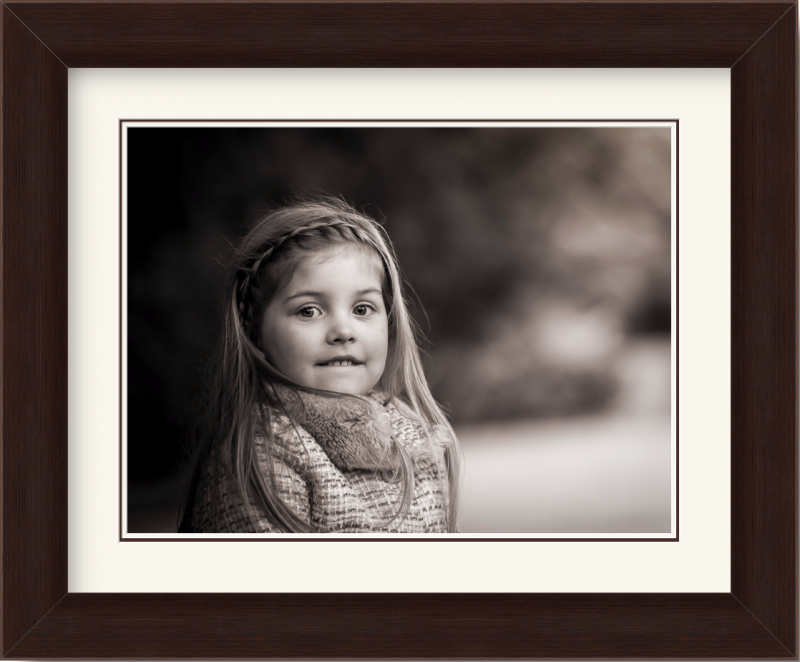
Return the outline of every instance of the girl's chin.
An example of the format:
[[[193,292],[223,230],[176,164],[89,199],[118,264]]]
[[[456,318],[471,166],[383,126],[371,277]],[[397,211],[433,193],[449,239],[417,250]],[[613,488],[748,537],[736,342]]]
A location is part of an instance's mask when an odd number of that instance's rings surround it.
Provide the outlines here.
[[[353,386],[332,385],[328,386],[321,387],[322,389],[338,393],[353,395],[364,395],[371,389],[362,389],[364,388]]]
[[[336,379],[334,380],[325,380],[321,383],[316,385],[316,387],[324,390],[353,395],[364,395],[370,391],[372,387],[361,380]]]

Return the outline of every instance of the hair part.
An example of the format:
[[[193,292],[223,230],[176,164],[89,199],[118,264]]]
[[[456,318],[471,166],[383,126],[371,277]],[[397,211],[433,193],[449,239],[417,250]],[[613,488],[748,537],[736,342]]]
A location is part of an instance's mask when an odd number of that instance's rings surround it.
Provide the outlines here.
[[[317,390],[291,381],[273,367],[260,347],[261,318],[268,303],[289,284],[297,266],[306,259],[322,259],[331,249],[356,246],[379,258],[384,301],[388,315],[389,342],[386,366],[378,386],[389,397],[406,405],[425,427],[429,445],[434,428],[450,436],[452,442],[447,446],[439,471],[443,477],[448,531],[456,531],[459,480],[462,462],[458,442],[447,419],[430,392],[422,366],[418,346],[419,331],[409,313],[403,295],[401,274],[389,236],[378,222],[338,198],[327,196],[299,201],[265,214],[238,243],[228,279],[214,378],[209,393],[205,433],[196,454],[195,467],[179,531],[191,531],[193,503],[204,459],[212,451],[234,477],[247,511],[251,512],[251,496],[279,529],[288,532],[309,532],[314,530],[280,498],[271,464],[272,416],[286,411],[272,384],[281,384],[295,389],[341,397],[362,397]],[[401,462],[397,479],[403,484],[401,504],[387,524],[407,514],[413,495],[414,477],[410,458],[404,448],[395,442]],[[267,443],[267,468],[262,467],[256,456],[255,437],[260,436]]]

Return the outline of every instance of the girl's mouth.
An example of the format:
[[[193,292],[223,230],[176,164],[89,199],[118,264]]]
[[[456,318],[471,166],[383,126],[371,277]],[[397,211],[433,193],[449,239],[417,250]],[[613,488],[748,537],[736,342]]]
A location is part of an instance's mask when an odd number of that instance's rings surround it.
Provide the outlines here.
[[[341,359],[334,359],[329,361],[317,363],[318,366],[333,367],[354,366],[363,364],[351,358],[343,358]]]

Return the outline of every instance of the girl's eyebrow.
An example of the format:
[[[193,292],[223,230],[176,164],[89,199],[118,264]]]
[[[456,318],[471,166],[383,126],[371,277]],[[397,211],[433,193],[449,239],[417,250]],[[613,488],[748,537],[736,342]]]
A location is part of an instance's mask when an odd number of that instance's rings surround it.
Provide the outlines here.
[[[309,291],[305,290],[307,291],[302,291],[288,297],[283,301],[287,302],[293,299],[307,296],[310,297],[321,297],[319,298],[326,296],[322,293],[317,291]]]
[[[294,294],[286,298],[283,302],[287,302],[293,299],[303,297],[314,297],[323,298],[326,296],[323,292],[305,290]],[[377,288],[368,288],[356,292],[357,296],[361,296],[372,293],[382,295],[382,290]]]

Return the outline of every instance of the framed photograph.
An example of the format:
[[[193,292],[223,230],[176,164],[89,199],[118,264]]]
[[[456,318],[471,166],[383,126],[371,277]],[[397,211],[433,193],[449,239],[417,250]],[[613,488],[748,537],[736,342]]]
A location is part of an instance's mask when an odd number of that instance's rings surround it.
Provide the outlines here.
[[[425,539],[678,540],[678,404],[675,396],[677,356],[677,166],[678,122],[180,122],[121,121],[122,189],[122,339],[121,540],[221,540],[220,535],[263,537],[263,530],[216,520],[179,526],[182,501],[189,517],[214,510],[209,504],[188,508],[193,469],[191,451],[198,429],[216,429],[214,422],[196,423],[211,406],[201,395],[206,381],[223,368],[208,361],[211,345],[231,339],[230,327],[214,328],[224,311],[225,266],[236,256],[234,245],[276,213],[264,201],[329,215],[333,197],[358,202],[367,218],[379,217],[407,282],[409,305],[431,394],[445,407],[459,445],[463,470],[450,481],[459,502],[457,532],[423,531]],[[375,537],[420,534],[411,519],[384,526],[371,519],[361,491],[367,478],[344,471],[351,487],[344,497],[363,519],[318,517],[313,534],[355,533]],[[325,326],[331,302],[302,301],[303,312]],[[369,485],[391,497],[398,485],[371,478]],[[295,457],[293,463],[309,485],[317,474]],[[348,346],[359,359],[368,341],[355,335]],[[309,236],[339,247],[344,236]],[[326,341],[320,349],[325,359],[336,344]],[[392,364],[385,362],[382,374],[388,379]],[[298,364],[280,363],[299,375]],[[318,247],[304,259],[326,251]],[[323,502],[320,493],[308,505]]]
[[[797,276],[797,9],[792,3],[538,5],[491,3],[419,6],[400,3],[336,5],[250,3],[245,5],[166,4],[94,5],[15,2],[3,7],[3,386],[3,654],[9,657],[137,658],[438,657],[796,657],[797,442],[796,438]],[[148,580],[125,592],[78,592],[73,569],[77,538],[67,534],[87,525],[68,516],[67,502],[94,480],[125,482],[126,475],[87,477],[71,453],[67,463],[68,401],[83,392],[70,389],[68,363],[85,355],[67,348],[67,319],[82,311],[67,305],[68,242],[67,165],[75,156],[73,144],[67,150],[67,124],[80,110],[69,69],[108,67],[126,69],[146,67],[212,67],[435,67],[478,68],[692,67],[730,69],[730,227],[731,291],[730,592],[531,592],[526,578],[499,591],[422,579],[397,590],[370,579],[379,556],[402,553],[415,564],[444,568],[453,546],[410,542],[365,544],[363,572],[326,585],[315,561],[330,554],[325,542],[273,544],[270,555],[289,549],[310,579],[303,588],[273,570],[239,593],[225,593],[222,552],[197,579],[197,590],[154,592]],[[173,543],[120,541],[118,528],[101,532],[102,542],[144,554],[115,570],[125,574],[158,563],[150,551]],[[487,562],[503,548],[523,567],[526,546],[557,544],[546,541],[484,542]],[[632,304],[626,320],[633,326],[662,323],[651,295],[643,313]],[[122,434],[121,400],[99,397],[90,416],[118,418]],[[125,184],[121,171],[97,178],[95,195],[116,194]],[[478,406],[445,379],[438,384],[453,406],[472,411]],[[342,141],[327,134],[329,162],[350,168]],[[682,551],[670,528],[671,541],[592,543],[622,552],[625,545],[653,544]],[[308,134],[279,150],[282,158],[325,141]],[[555,245],[572,250],[586,234],[557,228]],[[122,282],[100,280],[97,291],[112,298],[123,293]],[[716,407],[696,377],[683,391]],[[151,178],[170,152],[148,148],[158,162],[139,171]],[[70,181],[69,210],[85,189]],[[492,565],[471,567],[472,578],[492,575]],[[558,355],[559,337],[546,336],[549,356]],[[99,232],[119,237],[118,222],[110,220]],[[300,85],[314,72],[286,71]],[[582,573],[603,571],[599,555]],[[99,452],[119,454],[116,438]],[[218,552],[229,542],[202,544]],[[443,302],[432,313],[445,318]],[[496,150],[494,134],[484,142]]]

